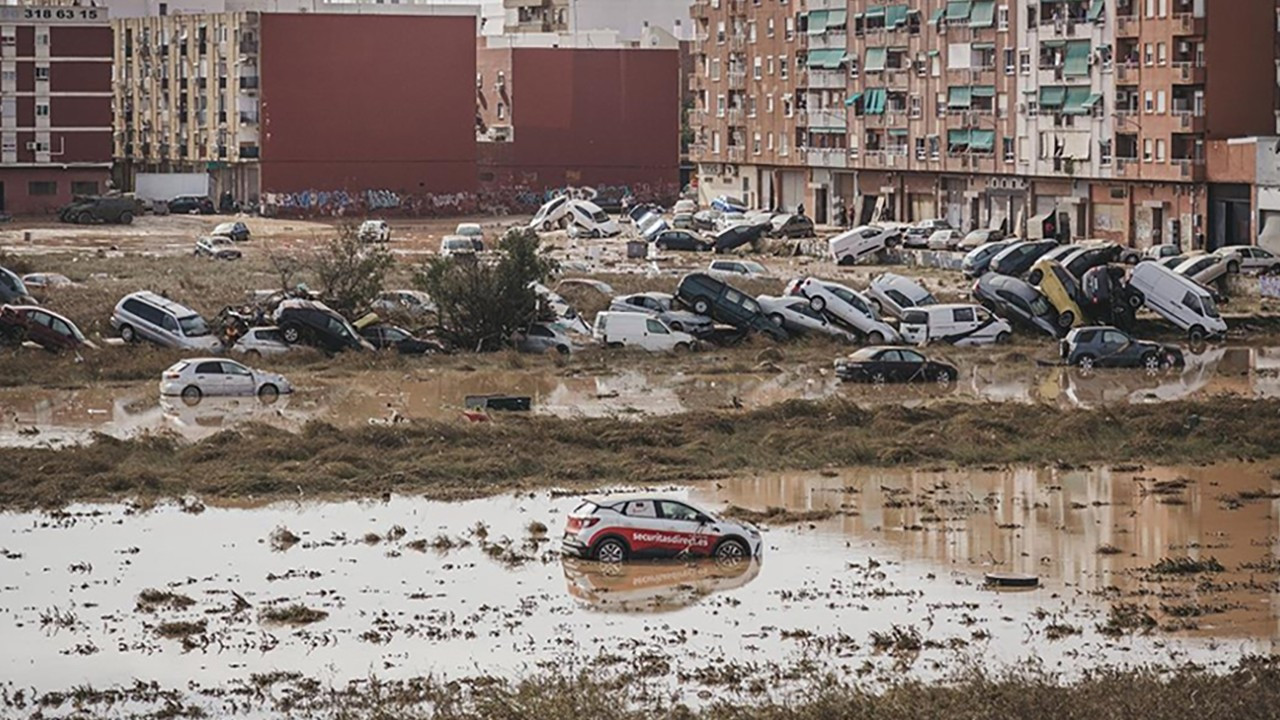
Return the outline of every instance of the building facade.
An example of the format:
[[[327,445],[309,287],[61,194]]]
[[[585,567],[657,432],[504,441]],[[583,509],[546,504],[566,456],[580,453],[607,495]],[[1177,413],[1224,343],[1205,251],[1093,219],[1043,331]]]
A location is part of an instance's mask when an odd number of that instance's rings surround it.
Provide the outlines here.
[[[1072,236],[1112,239],[1140,246],[1169,241],[1195,248],[1239,239],[1210,232],[1213,208],[1205,159],[1209,140],[1276,132],[1276,0],[1208,3],[1204,0],[907,0],[889,4],[855,0],[695,0],[694,74],[697,180],[704,201],[720,194],[736,195],[753,205],[793,209],[802,204],[818,222],[916,221],[939,216],[962,228],[1006,226],[1021,234],[1029,223],[1052,214]]]
[[[93,195],[107,190],[111,164],[111,29],[105,8],[46,5],[0,6],[0,211],[9,214],[43,214],[53,212],[76,195]]]
[[[209,173],[213,195],[255,203],[283,196],[292,207],[302,198],[399,197],[474,191],[476,185],[473,123],[476,20],[473,9],[327,4],[315,13],[245,11],[138,16],[114,20],[116,44],[115,147],[119,185],[130,190],[137,173]]]

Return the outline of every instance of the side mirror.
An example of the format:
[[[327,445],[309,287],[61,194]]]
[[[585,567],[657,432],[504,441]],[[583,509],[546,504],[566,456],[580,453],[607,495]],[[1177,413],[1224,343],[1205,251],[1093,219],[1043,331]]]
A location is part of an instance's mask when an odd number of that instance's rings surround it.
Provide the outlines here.
[[[712,523],[713,519],[709,516],[701,513],[698,517],[698,522],[704,525]]]

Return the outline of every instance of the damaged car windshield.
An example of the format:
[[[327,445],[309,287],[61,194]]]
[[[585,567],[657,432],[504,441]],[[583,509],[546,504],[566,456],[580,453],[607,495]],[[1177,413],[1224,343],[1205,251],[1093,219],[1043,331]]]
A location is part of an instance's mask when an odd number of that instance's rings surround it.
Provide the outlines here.
[[[210,328],[202,317],[198,315],[193,315],[179,319],[179,324],[183,334],[189,337],[196,337],[210,334]]]

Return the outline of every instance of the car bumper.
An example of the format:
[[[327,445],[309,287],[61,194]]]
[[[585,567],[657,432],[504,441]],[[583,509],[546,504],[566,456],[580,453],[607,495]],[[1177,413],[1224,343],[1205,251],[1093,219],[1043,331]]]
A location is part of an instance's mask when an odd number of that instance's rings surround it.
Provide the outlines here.
[[[588,546],[576,536],[567,535],[562,538],[561,547],[561,553],[567,556],[583,558],[589,558],[590,550]]]
[[[167,396],[177,396],[181,394],[183,388],[187,385],[181,381],[165,381],[160,383],[160,394]]]

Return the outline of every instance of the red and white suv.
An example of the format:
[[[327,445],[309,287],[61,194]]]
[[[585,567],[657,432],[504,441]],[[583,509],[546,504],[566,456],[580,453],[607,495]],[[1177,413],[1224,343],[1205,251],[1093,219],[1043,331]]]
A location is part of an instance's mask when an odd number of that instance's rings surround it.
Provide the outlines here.
[[[752,525],[719,519],[682,501],[647,495],[642,496],[587,498],[569,514],[562,543],[562,553],[607,562],[620,562],[632,557],[713,556],[720,559],[757,557],[763,552],[760,531]]]

